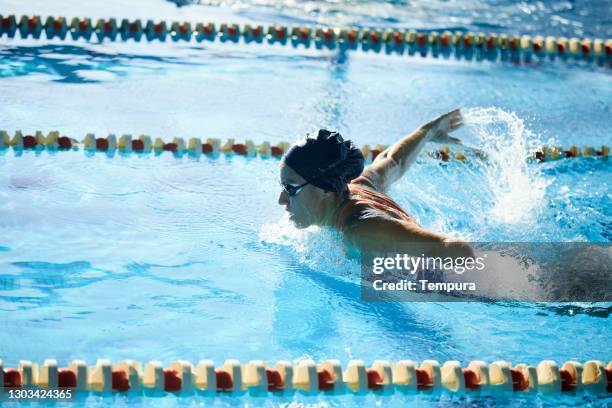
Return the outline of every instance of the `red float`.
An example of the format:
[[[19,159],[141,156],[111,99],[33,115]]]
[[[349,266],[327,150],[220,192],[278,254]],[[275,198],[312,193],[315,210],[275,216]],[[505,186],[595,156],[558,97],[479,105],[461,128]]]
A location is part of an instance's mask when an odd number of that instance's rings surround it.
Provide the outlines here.
[[[134,139],[136,140],[132,140],[132,150],[135,151],[140,152],[144,150],[144,145],[143,141],[139,139]]]
[[[275,157],[282,156],[283,152],[281,148],[277,146],[272,146],[271,149],[271,155]]]
[[[512,377],[513,391],[523,391],[529,388],[529,382],[528,380],[525,376],[520,370],[512,368],[510,368],[511,376]]]
[[[108,145],[108,140],[104,138],[99,138],[97,139],[96,140],[96,149],[101,150],[108,150],[109,144]]]
[[[306,40],[308,39],[309,33],[308,29],[306,28],[300,28],[299,35],[300,33],[300,38],[305,41]]]
[[[237,154],[244,155],[248,154],[247,153],[247,146],[243,144],[233,144],[232,147],[232,151]]]
[[[163,145],[163,150],[167,151],[176,152],[178,145],[175,143],[167,143]]]
[[[398,32],[394,32],[393,37],[394,41],[397,45],[401,45],[401,44],[403,41],[403,37],[402,33]]]
[[[332,40],[332,33],[330,31],[326,30],[324,30],[323,33],[323,37],[326,42],[328,42]]]
[[[436,157],[445,162],[447,162],[450,158],[449,154],[446,151],[442,150],[438,150],[436,153]]]
[[[357,35],[355,31],[353,30],[351,30],[347,32],[347,38],[349,42],[355,42],[356,40]]]
[[[443,34],[440,38],[440,40],[441,46],[446,47],[448,47],[450,43],[450,39],[448,34]]]
[[[82,32],[88,31],[89,27],[88,23],[84,20],[79,22],[79,30]]]
[[[284,386],[282,378],[279,372],[279,371],[272,369],[266,369],[266,374],[268,386],[268,390],[271,391],[277,391],[282,390],[283,386]]]
[[[318,378],[319,391],[320,390],[325,391],[333,390],[334,385],[333,378],[332,374],[328,370],[324,369],[322,369],[317,372]]]
[[[2,19],[2,27],[7,30],[11,28],[11,22],[10,18],[7,17]]]
[[[540,52],[542,49],[542,43],[539,41],[535,42],[533,42],[533,48],[535,52]]]
[[[30,30],[34,30],[36,28],[37,24],[37,19],[35,17],[31,17],[33,18],[28,19],[28,24],[27,22],[28,27]]]
[[[77,379],[76,375],[73,371],[66,369],[58,369],[58,388],[77,388]]]
[[[21,387],[22,385],[21,377],[20,373],[17,369],[11,368],[5,370],[3,375],[4,385],[5,388],[9,387]]]
[[[232,37],[236,35],[237,32],[236,31],[235,27],[231,26],[227,28],[227,31],[228,35]]]
[[[590,46],[587,44],[585,43],[581,45],[581,49],[583,53],[583,54],[588,55],[590,54]]]
[[[254,37],[258,37],[262,34],[261,33],[260,27],[254,27],[252,30],[252,34]]]
[[[279,27],[275,29],[276,37],[282,40],[285,36],[285,30],[283,28]]]
[[[181,389],[182,381],[178,374],[176,370],[168,369],[164,369],[163,374],[164,372],[164,390],[167,392],[179,392]]]
[[[71,139],[65,136],[60,136],[57,141],[59,148],[64,149],[69,149],[73,146],[72,145]]]
[[[465,385],[466,389],[471,390],[475,390],[480,388],[478,376],[476,372],[470,369],[463,368],[462,371],[464,378]]]
[[[23,147],[26,148],[35,148],[37,144],[36,138],[30,135],[28,135],[23,137]]]
[[[557,41],[557,49],[560,54],[563,54],[565,51],[565,46],[563,42],[559,41],[558,43]]]
[[[213,147],[212,145],[208,143],[203,143],[201,149],[202,153],[212,153],[213,151]]]
[[[490,50],[491,49],[495,48],[496,38],[494,37],[489,37],[487,40],[487,46]]]
[[[127,377],[127,373],[123,370],[119,370],[115,371],[112,371],[112,390],[122,392],[126,392],[130,390],[129,382]],[[179,391],[180,389],[180,378],[179,380]]]
[[[216,377],[217,389],[219,391],[231,391],[233,387],[233,381],[231,375],[227,372],[223,370],[215,370]]]
[[[374,390],[381,389],[382,387],[381,382],[382,384],[382,379],[380,375],[377,370],[371,369],[366,369],[367,381],[367,385],[368,389]]]
[[[561,391],[566,392],[566,391],[570,391],[576,387],[577,383],[569,371],[564,369],[560,369],[559,371],[561,379]]]
[[[129,24],[129,31],[131,34],[135,34],[139,31],[139,27],[138,23],[134,22]]]
[[[57,31],[61,31],[63,27],[62,22],[59,20],[54,20],[53,24],[53,28]]]
[[[416,369],[417,389],[420,390],[425,390],[431,388],[433,385],[433,381],[429,374],[426,370],[418,368]]]
[[[164,26],[163,23],[159,23],[154,26],[154,32],[157,34],[162,34],[164,30]]]
[[[416,36],[418,46],[423,47],[426,45],[426,38],[424,34],[420,33],[419,32]]]
[[[111,33],[113,30],[113,26],[112,22],[108,21],[109,22],[105,22],[103,28],[104,26],[104,31],[107,33]]]

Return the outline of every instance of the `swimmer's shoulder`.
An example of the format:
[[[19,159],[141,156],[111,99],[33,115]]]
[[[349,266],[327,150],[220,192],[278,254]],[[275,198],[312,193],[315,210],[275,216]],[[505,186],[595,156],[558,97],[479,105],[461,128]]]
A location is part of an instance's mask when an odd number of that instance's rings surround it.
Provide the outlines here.
[[[385,229],[389,224],[396,221],[393,217],[376,207],[367,201],[361,201],[357,198],[351,201],[350,205],[348,205],[340,215],[341,219],[342,231],[348,234],[373,234]]]
[[[358,177],[350,182],[348,186],[351,191],[357,190],[360,188],[365,188],[377,192],[384,193],[378,190],[376,181],[362,174]]]

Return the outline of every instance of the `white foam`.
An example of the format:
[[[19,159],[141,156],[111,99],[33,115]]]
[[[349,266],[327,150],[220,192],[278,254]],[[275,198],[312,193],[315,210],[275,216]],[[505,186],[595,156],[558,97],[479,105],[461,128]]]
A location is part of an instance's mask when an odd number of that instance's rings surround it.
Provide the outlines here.
[[[343,245],[339,233],[331,229],[314,226],[303,229],[296,228],[290,220],[286,213],[283,218],[276,223],[262,225],[259,236],[264,243],[289,247],[296,253],[298,262],[314,269],[322,271],[336,270],[339,275],[357,277],[359,273],[359,265],[357,261],[348,259],[343,251]]]

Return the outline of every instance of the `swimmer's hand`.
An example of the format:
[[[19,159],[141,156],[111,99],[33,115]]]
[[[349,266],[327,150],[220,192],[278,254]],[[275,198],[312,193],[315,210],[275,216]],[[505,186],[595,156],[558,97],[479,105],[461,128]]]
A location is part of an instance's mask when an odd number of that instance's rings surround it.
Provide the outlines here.
[[[447,134],[457,129],[463,125],[463,118],[459,109],[455,109],[455,110],[448,112],[429,122],[421,127],[428,132],[427,133],[429,140],[433,142],[440,143],[462,144],[461,140],[450,136]]]

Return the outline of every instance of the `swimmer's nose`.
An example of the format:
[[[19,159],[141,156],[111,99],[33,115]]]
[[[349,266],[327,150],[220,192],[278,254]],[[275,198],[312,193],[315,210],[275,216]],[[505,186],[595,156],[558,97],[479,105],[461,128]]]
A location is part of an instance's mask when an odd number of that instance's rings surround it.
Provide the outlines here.
[[[278,199],[278,204],[281,205],[287,205],[289,202],[287,195],[284,191],[281,191],[281,192]]]

